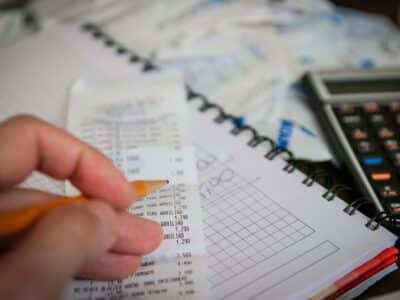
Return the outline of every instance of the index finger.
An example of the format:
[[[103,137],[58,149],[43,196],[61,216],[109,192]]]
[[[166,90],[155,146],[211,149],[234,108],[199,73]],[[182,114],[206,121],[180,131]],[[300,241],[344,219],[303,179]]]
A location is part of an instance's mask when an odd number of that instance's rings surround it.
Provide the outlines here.
[[[34,117],[22,115],[7,120],[0,125],[0,189],[13,186],[23,181],[34,170],[38,170],[54,178],[64,180],[68,179],[86,196],[99,199],[103,199],[118,208],[127,208],[135,197],[131,187],[122,174],[117,170],[109,159],[93,148],[70,135],[64,131]]]

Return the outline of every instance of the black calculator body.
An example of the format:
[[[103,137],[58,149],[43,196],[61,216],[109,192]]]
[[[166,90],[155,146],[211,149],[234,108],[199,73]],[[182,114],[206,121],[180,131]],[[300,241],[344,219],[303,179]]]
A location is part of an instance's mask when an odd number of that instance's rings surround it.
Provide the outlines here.
[[[302,79],[303,86],[307,95],[307,99],[320,124],[324,134],[336,159],[350,171],[364,196],[374,203],[378,211],[385,211],[395,216],[400,216],[400,69],[387,69],[389,70],[351,71],[313,71],[306,73]]]

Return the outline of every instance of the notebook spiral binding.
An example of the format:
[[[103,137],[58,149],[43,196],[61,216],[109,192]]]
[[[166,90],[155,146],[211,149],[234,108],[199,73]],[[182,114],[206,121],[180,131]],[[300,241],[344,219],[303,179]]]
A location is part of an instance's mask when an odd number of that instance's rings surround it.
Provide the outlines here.
[[[218,125],[230,120],[234,127],[230,130],[230,134],[237,136],[245,132],[251,133],[251,137],[247,144],[250,148],[256,148],[266,143],[270,148],[264,156],[267,160],[273,160],[278,157],[285,158],[286,164],[282,170],[288,173],[293,173],[298,167],[299,162],[296,158],[292,151],[277,145],[274,140],[267,136],[262,135],[253,127],[248,125],[240,124],[237,116],[227,113],[221,106],[208,100],[206,96],[193,90],[187,85],[187,102],[200,101],[199,111],[205,113],[213,110],[217,111],[217,116],[213,119]],[[105,32],[98,26],[91,23],[82,25],[83,31],[87,32],[97,39],[103,42],[106,47],[113,48],[116,54],[127,57],[129,63],[143,63],[142,71],[147,72],[159,69],[150,59],[144,58],[139,55],[135,52],[116,41]],[[310,170],[308,171],[301,171],[307,175],[302,182],[306,186],[310,187],[319,180],[324,179],[330,181],[327,188],[322,197],[328,201],[334,200],[341,192],[354,190],[350,186],[334,183],[332,175],[324,170]],[[377,213],[364,225],[371,230],[375,231],[383,224],[395,227],[397,224],[396,217],[385,211],[382,211]],[[347,214],[351,216],[357,212],[361,207],[373,204],[364,197],[359,197],[347,205],[343,210]]]

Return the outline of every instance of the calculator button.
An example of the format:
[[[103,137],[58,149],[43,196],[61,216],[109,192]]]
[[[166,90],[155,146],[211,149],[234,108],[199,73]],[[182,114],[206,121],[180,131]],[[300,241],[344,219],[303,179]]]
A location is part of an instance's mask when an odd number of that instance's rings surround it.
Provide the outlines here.
[[[393,153],[391,156],[391,159],[394,165],[398,167],[400,167],[400,152],[395,152],[397,153]]]
[[[363,108],[365,113],[378,113],[380,110],[379,105],[377,103],[371,102],[373,103],[368,103],[364,104]]]
[[[389,185],[385,185],[384,187],[380,188],[379,193],[381,197],[386,199],[391,198],[397,197],[399,194],[399,193],[398,189],[394,187]]]
[[[354,106],[349,104],[343,104],[338,107],[338,111],[342,114],[351,114],[356,112],[354,111],[356,111]]]
[[[398,213],[400,213],[400,203],[390,203],[389,205],[393,212]]]
[[[357,144],[357,148],[359,153],[364,154],[370,153],[375,151],[376,149],[375,145],[372,142],[368,141],[359,141]]]
[[[373,173],[370,175],[372,180],[377,181],[387,181],[391,179],[392,178],[392,174],[389,172],[375,172],[377,173]]]
[[[400,146],[398,141],[394,139],[390,139],[385,141],[384,142],[384,146],[386,150],[390,152],[400,150]]]
[[[378,129],[378,137],[382,139],[387,139],[392,138],[396,135],[395,134],[394,130],[391,129],[386,127],[381,127],[383,128]]]
[[[389,110],[392,112],[400,112],[400,102],[391,102],[389,105]]]
[[[359,126],[360,126],[361,122],[361,117],[358,115],[347,115],[342,118],[342,123],[348,127]]]
[[[359,128],[357,128],[353,130],[352,129],[351,134],[352,138],[356,140],[366,139],[368,137],[368,133],[364,130]]]
[[[369,119],[371,124],[375,126],[381,126],[385,124],[386,123],[386,119],[385,119],[384,115],[380,114],[373,114],[375,115],[371,115]]]
[[[364,157],[362,160],[363,164],[366,166],[378,166],[383,164],[384,159],[382,157],[376,156],[372,156],[374,157]]]
[[[396,124],[396,125],[400,126],[400,114],[396,114],[394,120]]]

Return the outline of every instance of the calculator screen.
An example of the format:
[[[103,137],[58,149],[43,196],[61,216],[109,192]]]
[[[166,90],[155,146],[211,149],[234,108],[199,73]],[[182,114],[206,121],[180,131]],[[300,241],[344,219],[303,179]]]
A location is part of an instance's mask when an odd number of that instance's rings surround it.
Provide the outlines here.
[[[396,92],[400,92],[400,77],[395,79],[373,80],[330,80],[324,80],[324,83],[328,91],[331,95],[351,94],[364,93],[379,93]]]

